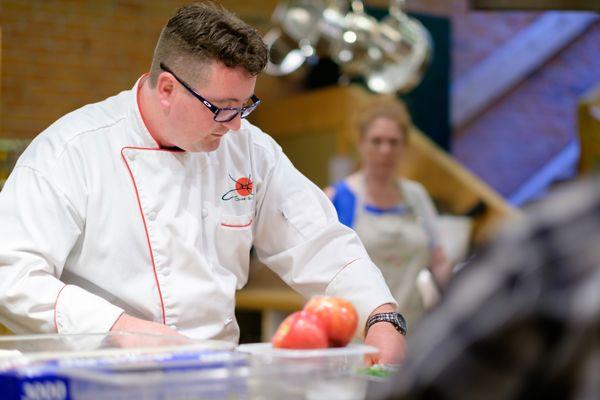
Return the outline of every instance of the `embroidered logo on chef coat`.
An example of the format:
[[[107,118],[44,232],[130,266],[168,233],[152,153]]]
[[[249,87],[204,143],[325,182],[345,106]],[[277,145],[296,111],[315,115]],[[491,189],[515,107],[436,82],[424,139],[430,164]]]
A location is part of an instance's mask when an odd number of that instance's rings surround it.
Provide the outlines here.
[[[236,179],[229,175],[229,177],[234,183],[233,188],[229,190],[222,196],[222,200],[227,201],[231,200],[240,201],[251,200],[253,197],[253,183],[250,175],[247,177],[241,177]]]

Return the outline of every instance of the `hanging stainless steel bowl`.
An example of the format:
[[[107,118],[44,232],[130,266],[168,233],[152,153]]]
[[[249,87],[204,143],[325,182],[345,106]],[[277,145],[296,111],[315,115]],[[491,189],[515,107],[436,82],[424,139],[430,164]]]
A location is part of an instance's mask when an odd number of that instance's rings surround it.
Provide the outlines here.
[[[334,41],[340,38],[346,26],[345,16],[348,10],[348,2],[345,0],[328,0],[319,22],[319,28],[322,38],[328,41]]]
[[[265,69],[265,73],[276,76],[281,76],[289,74],[300,68],[305,61],[307,56],[299,46],[297,41],[292,38],[278,28],[272,28],[263,38],[269,50],[269,58]]]
[[[353,10],[345,14],[341,35],[331,40],[330,53],[333,60],[339,64],[344,72],[349,75],[361,75],[367,73],[370,69],[373,63],[380,61],[382,54],[373,44],[374,38],[378,33],[378,23],[375,18],[365,13],[363,2],[359,0],[353,0],[351,4]]]
[[[280,76],[290,74],[302,66],[307,58],[315,54],[315,45],[319,39],[319,29],[318,24],[325,6],[324,0],[295,0],[279,4],[274,11],[272,19],[277,26],[266,33],[263,38],[269,49],[269,60],[264,72],[271,75]]]
[[[379,34],[375,39],[378,47],[385,53],[387,60],[372,69],[366,76],[367,85],[371,90],[380,93],[408,92],[420,83],[429,65],[432,55],[432,42],[429,33],[421,23],[401,12],[396,11],[382,20],[379,24]]]
[[[278,19],[282,29],[291,37],[298,41],[303,40],[308,41],[312,46],[318,41],[319,35],[319,22],[326,7],[324,0],[298,0],[294,1],[290,1],[283,5],[277,7],[274,14],[274,18]]]

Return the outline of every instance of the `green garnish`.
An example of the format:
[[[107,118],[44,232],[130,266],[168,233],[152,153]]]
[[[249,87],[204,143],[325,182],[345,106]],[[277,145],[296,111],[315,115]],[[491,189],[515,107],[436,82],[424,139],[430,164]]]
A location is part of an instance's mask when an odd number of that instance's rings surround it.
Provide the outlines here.
[[[394,371],[393,369],[385,365],[381,364],[376,364],[372,366],[361,370],[360,373],[370,376],[381,378],[385,378],[390,376]]]

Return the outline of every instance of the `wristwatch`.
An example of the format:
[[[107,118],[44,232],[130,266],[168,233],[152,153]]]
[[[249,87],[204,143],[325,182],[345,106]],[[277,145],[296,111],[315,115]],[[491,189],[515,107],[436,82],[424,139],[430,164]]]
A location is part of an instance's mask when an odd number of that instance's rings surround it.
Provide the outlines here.
[[[369,329],[373,324],[381,322],[387,322],[392,324],[402,335],[406,336],[407,332],[407,324],[405,318],[400,313],[396,312],[387,312],[375,314],[369,317],[366,323],[365,332],[365,336]]]

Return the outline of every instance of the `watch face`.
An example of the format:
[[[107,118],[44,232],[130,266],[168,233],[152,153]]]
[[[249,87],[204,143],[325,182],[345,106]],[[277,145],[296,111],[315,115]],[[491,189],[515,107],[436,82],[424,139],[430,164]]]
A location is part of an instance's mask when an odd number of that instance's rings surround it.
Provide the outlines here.
[[[399,313],[394,313],[394,320],[396,321],[397,325],[404,334],[406,334],[407,330],[407,325],[405,320],[403,316]]]

